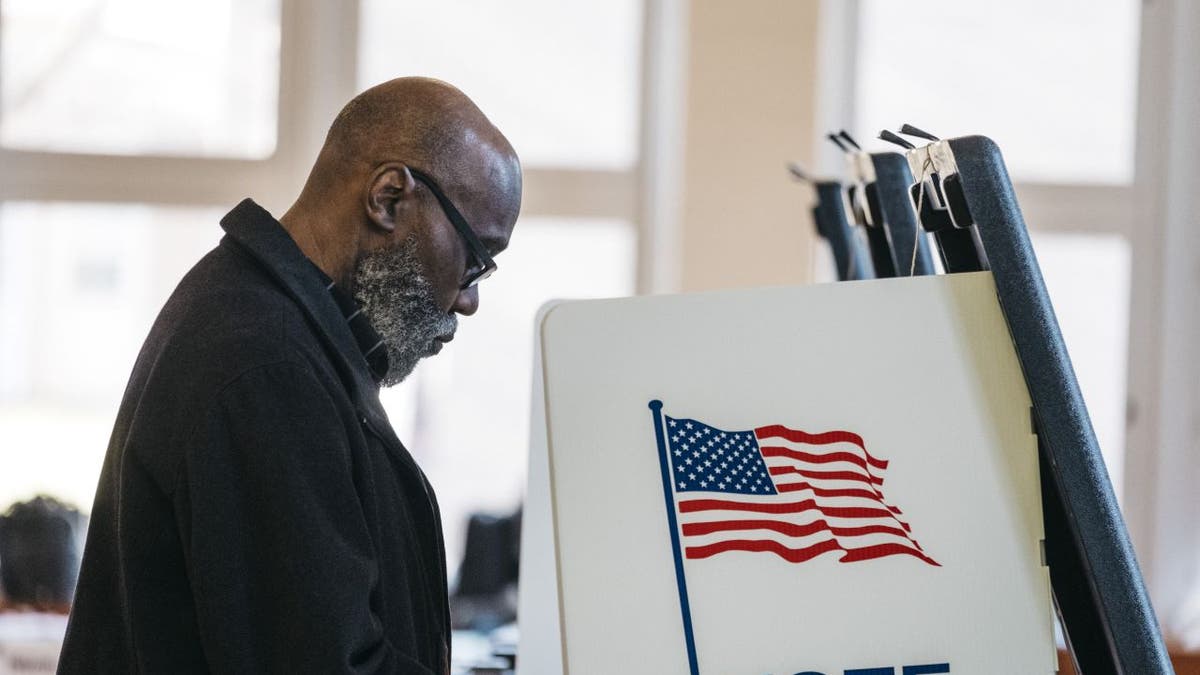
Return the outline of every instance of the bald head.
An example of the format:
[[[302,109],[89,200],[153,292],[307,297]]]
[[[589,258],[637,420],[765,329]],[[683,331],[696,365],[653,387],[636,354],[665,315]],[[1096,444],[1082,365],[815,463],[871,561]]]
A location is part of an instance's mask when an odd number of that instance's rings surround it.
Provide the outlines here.
[[[478,287],[471,283],[496,267],[491,259],[507,247],[521,204],[521,168],[511,145],[470,99],[447,83],[427,78],[399,78],[371,88],[349,102],[334,121],[298,201],[279,219],[304,254],[358,300],[361,310],[382,337],[389,356],[388,385],[404,378],[420,358],[434,354],[453,337],[459,315],[473,315],[479,303]]]
[[[452,168],[455,155],[460,155],[478,140],[486,141],[498,151],[512,155],[512,148],[476,105],[460,91],[447,83],[427,78],[398,78],[371,88],[358,95],[343,108],[331,126],[316,169],[323,169],[322,160],[331,160],[341,168],[370,167],[383,161],[407,158],[432,172]]]
[[[408,77],[391,80],[362,92],[343,108],[332,124],[309,181],[325,192],[367,175],[384,162],[401,161],[437,177],[444,183],[473,183],[479,189],[478,174],[482,171],[499,190],[491,190],[493,198],[519,196],[520,174],[515,153],[507,140],[468,97],[456,88],[444,82],[429,78]]]
[[[281,220],[308,256],[336,280],[343,281],[354,263],[367,253],[414,233],[438,217],[438,205],[434,200],[422,199],[410,171],[415,169],[433,178],[475,228],[498,224],[510,229],[520,209],[522,171],[511,144],[466,95],[447,83],[435,79],[410,77],[391,80],[366,90],[349,102],[335,118],[299,199]]]

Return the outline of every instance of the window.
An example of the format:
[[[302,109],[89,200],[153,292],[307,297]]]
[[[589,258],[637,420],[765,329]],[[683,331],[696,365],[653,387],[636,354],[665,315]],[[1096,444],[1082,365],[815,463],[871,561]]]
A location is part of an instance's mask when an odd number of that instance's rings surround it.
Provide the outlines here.
[[[275,149],[279,59],[280,0],[212,0],[201,3],[172,0],[6,0],[0,7],[2,108],[0,112],[0,142],[7,148],[40,151],[149,155],[153,154],[265,158]]]
[[[547,166],[595,169],[631,169],[638,158],[638,105],[642,3],[638,0],[612,0],[601,3],[564,3],[553,0],[459,0],[433,3],[410,0],[364,0],[362,6],[359,83],[361,89],[401,75],[426,75],[452,82],[475,100],[513,144],[526,166]],[[421,28],[414,28],[412,22],[418,16]]]
[[[243,196],[251,196],[278,215],[297,194],[336,110],[359,89],[399,75],[437,76],[463,88],[513,141],[526,166],[524,210],[510,248],[499,259],[501,271],[481,286],[481,310],[464,321],[455,342],[383,397],[398,433],[428,470],[443,505],[450,565],[458,563],[466,519],[472,511],[515,509],[523,490],[527,448],[534,311],[548,298],[624,295],[635,289],[641,73],[642,0],[580,5],[531,0],[501,4],[472,0],[419,4],[407,0],[324,3],[224,0],[202,3],[138,0],[4,0],[0,5],[0,433],[0,507],[44,490],[89,510],[115,414],[137,352],[164,300],[184,273],[222,236],[216,221]]]
[[[995,139],[1002,148],[1013,180],[1030,182],[1130,184],[1133,178],[1140,0],[1114,0],[1081,5],[1067,0],[1012,0],[1001,3],[971,3],[952,0],[920,0],[905,2],[863,0],[859,20],[855,127],[863,137],[909,122],[945,137],[981,133]]]
[[[154,206],[143,204],[104,204],[9,202],[0,207],[0,360],[0,436],[3,440],[0,463],[15,470],[0,471],[0,507],[44,491],[89,510],[118,405],[138,351],[161,305],[187,269],[218,241],[220,209]]]

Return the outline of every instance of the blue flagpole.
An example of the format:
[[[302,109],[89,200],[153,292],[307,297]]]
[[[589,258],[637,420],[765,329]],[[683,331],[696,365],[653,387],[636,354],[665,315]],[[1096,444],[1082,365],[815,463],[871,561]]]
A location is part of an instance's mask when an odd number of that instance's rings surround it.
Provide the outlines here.
[[[684,631],[691,675],[699,675],[698,663],[695,645],[681,549],[678,528],[674,494],[668,461],[667,447],[661,410],[664,404],[659,400],[651,400],[649,404],[653,417],[660,462],[666,508],[671,537]]]

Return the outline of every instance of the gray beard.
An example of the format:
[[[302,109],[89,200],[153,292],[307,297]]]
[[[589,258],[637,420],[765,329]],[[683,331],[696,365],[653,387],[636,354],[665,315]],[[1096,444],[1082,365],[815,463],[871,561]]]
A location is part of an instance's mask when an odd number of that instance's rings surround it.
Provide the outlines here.
[[[388,354],[389,368],[380,384],[390,387],[404,380],[414,369],[420,360],[435,353],[435,338],[452,336],[457,326],[457,315],[439,309],[433,287],[417,255],[417,239],[411,236],[400,244],[365,255],[357,262],[353,279],[354,296],[371,325],[382,337]]]

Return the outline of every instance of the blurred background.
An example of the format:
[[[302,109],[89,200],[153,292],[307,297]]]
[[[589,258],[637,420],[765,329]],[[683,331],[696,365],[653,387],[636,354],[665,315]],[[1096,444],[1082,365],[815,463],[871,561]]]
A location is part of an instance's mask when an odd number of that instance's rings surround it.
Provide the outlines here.
[[[1164,632],[1176,651],[1200,650],[1200,372],[1194,351],[1200,342],[1200,130],[1200,10],[1188,0],[1011,0],[1001,3],[948,0],[612,0],[568,3],[551,0],[206,0],[0,0],[0,510],[42,494],[61,500],[51,518],[76,508],[72,528],[85,523],[117,406],[137,351],[156,313],[185,271],[221,238],[217,219],[246,195],[280,215],[296,196],[336,111],[359,90],[396,76],[427,74],[463,88],[510,138],[527,170],[520,225],[496,275],[482,287],[482,305],[449,348],[383,397],[394,425],[439,491],[451,564],[462,558],[470,514],[512,515],[521,503],[527,459],[533,315],[544,300],[832,281],[833,266],[811,223],[806,193],[788,178],[784,164],[796,159],[816,174],[840,176],[844,160],[822,135],[844,126],[869,150],[878,131],[907,121],[944,137],[981,133],[1002,147]]]

